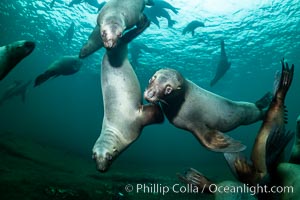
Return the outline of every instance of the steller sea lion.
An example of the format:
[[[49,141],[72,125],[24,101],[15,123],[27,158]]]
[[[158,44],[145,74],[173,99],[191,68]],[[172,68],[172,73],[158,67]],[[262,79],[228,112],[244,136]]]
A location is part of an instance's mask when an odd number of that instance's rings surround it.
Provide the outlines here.
[[[204,23],[197,20],[194,20],[188,24],[183,30],[182,35],[186,35],[184,34],[191,32],[192,36],[194,36],[194,32],[196,28],[200,27],[204,27]]]
[[[233,172],[241,182],[253,185],[260,184],[268,184],[271,180],[270,178],[276,177],[276,170],[279,163],[287,160],[283,155],[284,149],[294,136],[294,133],[285,131],[286,115],[286,111],[284,103],[286,95],[289,89],[293,79],[294,65],[289,69],[287,62],[285,67],[282,59],[282,70],[281,77],[274,96],[258,133],[255,140],[251,155],[251,163],[239,155],[228,153],[224,154],[227,161]]]
[[[25,103],[26,96],[27,90],[32,81],[30,80],[26,82],[22,81],[15,81],[8,87],[7,87],[2,96],[0,99],[0,106],[6,101],[7,101],[13,97],[16,96],[20,96],[22,100],[23,103]]]
[[[264,115],[262,108],[269,104],[270,95],[265,95],[259,102],[266,102],[261,105],[247,102],[239,102],[230,100],[210,92],[185,79],[179,72],[173,69],[161,69],[156,72],[149,81],[149,84],[143,95],[146,101],[155,103],[159,101],[166,116],[171,123],[177,127],[192,132],[197,139],[206,147],[211,150],[218,152],[236,152],[244,150],[245,146],[222,133],[232,130],[241,125],[245,125],[250,124],[262,119]]]
[[[110,0],[104,5],[99,14],[97,18],[97,23],[100,27],[100,34],[105,48],[112,48],[116,46],[118,40],[122,35],[125,30],[130,29],[136,25],[138,27],[142,25],[140,25],[144,20],[145,16],[143,13],[144,8],[146,4],[149,5],[153,4],[152,0],[121,0],[123,1],[115,0]]]
[[[230,67],[231,66],[231,62],[228,62],[228,59],[226,55],[224,40],[221,40],[221,53],[219,61],[215,75],[213,79],[210,83],[210,86],[214,86],[218,81],[220,79],[221,79]]]
[[[45,72],[38,76],[37,77],[35,80],[35,84],[34,85],[35,87],[43,83],[52,77],[54,78],[59,76],[62,75],[67,76],[65,75],[70,75],[74,74],[80,70],[82,63],[80,59],[76,56],[64,56],[60,58],[52,63]]]
[[[96,161],[97,169],[102,172],[106,171],[112,163],[119,155],[122,152],[140,136],[142,128],[150,124],[163,122],[163,114],[159,106],[150,104],[151,105],[142,105],[142,96],[139,82],[135,73],[128,59],[128,43],[150,25],[148,20],[142,28],[135,28],[124,35],[117,46],[113,49],[107,50],[103,58],[101,68],[101,83],[104,106],[104,114],[101,133],[93,148],[93,157]]]
[[[27,56],[33,51],[35,47],[35,43],[30,41],[22,40],[21,41],[17,41],[5,46],[0,47],[0,81],[4,79],[4,78],[21,60]]]

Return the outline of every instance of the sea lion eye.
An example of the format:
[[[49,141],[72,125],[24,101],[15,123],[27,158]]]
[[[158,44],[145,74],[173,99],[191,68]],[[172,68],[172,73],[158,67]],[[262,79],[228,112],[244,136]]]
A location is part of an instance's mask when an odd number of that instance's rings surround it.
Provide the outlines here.
[[[172,87],[169,85],[167,85],[165,91],[165,95],[167,95],[171,93],[172,91]]]

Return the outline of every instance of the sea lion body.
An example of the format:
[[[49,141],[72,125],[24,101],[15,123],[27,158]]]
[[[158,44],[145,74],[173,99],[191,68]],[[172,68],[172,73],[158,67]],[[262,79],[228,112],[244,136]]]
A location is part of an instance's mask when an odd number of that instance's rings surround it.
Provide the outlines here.
[[[186,35],[184,34],[191,32],[192,36],[194,36],[194,32],[196,28],[200,27],[204,27],[204,23],[197,20],[194,20],[188,24],[183,30],[182,35]]]
[[[156,105],[142,105],[142,97],[140,85],[136,75],[128,59],[128,51],[127,42],[120,42],[116,47],[110,50],[107,50],[103,58],[101,68],[101,82],[104,106],[104,114],[101,133],[93,148],[93,157],[96,161],[98,170],[104,172],[108,169],[114,159],[139,137],[144,126],[154,123],[161,123],[163,120],[163,115],[161,109]],[[139,33],[133,31],[134,35],[138,35]]]
[[[60,58],[52,63],[44,73],[38,76],[35,80],[35,85],[33,86],[37,86],[48,80],[48,79],[52,77],[56,77],[62,75],[66,76],[67,75],[71,75],[79,71],[81,67],[82,63],[78,57],[74,56],[64,56]]]
[[[275,94],[267,111],[262,124],[254,142],[251,155],[251,162],[249,162],[244,158],[241,155],[228,153],[224,154],[225,157],[232,171],[241,182],[253,185],[261,184],[265,185],[270,184],[274,184],[274,181],[278,175],[276,171],[277,167],[280,162],[286,162],[287,158],[284,156],[286,147],[294,136],[294,132],[285,131],[286,116],[286,112],[284,104],[285,98],[293,79],[294,65],[289,69],[287,62],[285,68],[283,60],[282,62],[282,73],[276,89]]]
[[[231,66],[231,62],[228,62],[228,60],[225,49],[225,44],[223,39],[221,42],[221,53],[219,61],[215,75],[213,79],[210,83],[210,86],[214,86],[218,81],[220,79],[221,79],[230,67]]]
[[[0,47],[0,81],[4,79],[4,78],[21,60],[27,56],[33,51],[35,47],[35,43],[30,41],[22,40],[21,41],[17,41],[5,46]]]
[[[85,58],[92,54],[98,50],[103,47],[103,42],[101,36],[99,34],[100,29],[99,25],[96,25],[89,37],[88,40],[82,47],[79,54],[79,58]]]
[[[32,81],[30,80],[24,83],[23,81],[15,81],[8,87],[7,87],[0,100],[0,105],[1,105],[6,101],[12,98],[12,97],[19,96],[22,98],[22,102],[25,103],[26,97],[26,93],[28,88]]]
[[[167,9],[171,10],[174,14],[178,14],[178,10],[180,9],[173,6],[167,2],[163,0],[155,0],[154,2],[154,6],[157,7],[159,7],[163,9]]]
[[[162,108],[166,116],[171,123],[177,127],[192,132],[201,143],[206,147],[214,151],[227,152],[234,152],[243,150],[245,147],[222,133],[232,130],[241,125],[245,125],[250,124],[262,119],[264,112],[253,103],[232,101],[203,89],[192,82],[183,78],[181,74],[175,70],[171,69],[161,69],[154,74],[154,76],[150,79],[148,87],[144,94],[144,98],[150,102],[161,102]]]
[[[144,21],[144,17],[143,11],[146,4],[150,4],[153,2],[149,0],[121,0],[123,1],[115,0],[110,0],[103,6],[97,18],[97,22],[100,27],[100,32],[105,48],[112,48],[116,46],[118,40],[122,35],[125,30],[130,29],[136,25],[138,27],[141,21]]]
[[[265,118],[257,136],[256,137],[251,155],[251,159],[256,170],[260,175],[261,178],[265,176],[268,173],[266,161],[267,156],[266,155],[266,146],[267,140],[270,134],[273,130],[275,126],[279,130],[284,130],[285,125],[286,121],[286,112],[284,102],[285,98],[293,79],[294,65],[289,70],[287,63],[285,68],[283,61],[282,62],[282,73],[280,81],[277,90],[273,99],[266,114]]]

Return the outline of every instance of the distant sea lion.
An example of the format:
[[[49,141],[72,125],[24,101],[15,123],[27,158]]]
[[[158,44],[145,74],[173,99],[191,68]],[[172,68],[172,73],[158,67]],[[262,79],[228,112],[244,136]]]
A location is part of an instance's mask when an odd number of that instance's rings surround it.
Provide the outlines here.
[[[154,6],[157,7],[164,8],[162,9],[167,9],[171,10],[174,14],[178,14],[178,10],[180,9],[173,6],[169,3],[163,0],[155,0],[154,2]]]
[[[159,27],[160,27],[159,23],[157,19],[157,17],[162,17],[167,19],[168,23],[168,27],[173,27],[173,26],[176,22],[177,21],[173,20],[172,19],[168,12],[164,9],[155,5],[154,6],[147,8],[145,8],[145,13],[147,16],[149,15],[150,20]]]
[[[67,43],[69,46],[73,38],[74,34],[75,26],[74,22],[72,22],[68,29],[66,31],[64,35],[64,40],[68,42]]]
[[[191,32],[192,36],[194,36],[194,32],[196,28],[200,27],[204,27],[204,23],[197,20],[194,20],[190,22],[183,30],[182,35],[186,35],[184,34]]]
[[[34,86],[37,86],[43,83],[49,79],[49,78],[53,77],[53,78],[57,77],[61,75],[71,75],[79,71],[81,67],[82,63],[78,57],[76,56],[64,56],[57,60],[52,63],[44,73],[40,75],[35,79],[35,83]]]
[[[7,101],[13,97],[16,96],[20,96],[22,98],[22,102],[25,103],[26,95],[27,90],[29,85],[30,85],[32,81],[30,80],[26,82],[20,81],[15,81],[8,87],[7,87],[2,96],[0,100],[0,105],[1,105],[6,101]]]
[[[207,91],[190,81],[185,79],[179,72],[173,69],[162,69],[157,71],[149,81],[149,84],[144,93],[144,98],[149,102],[161,102],[162,108],[166,116],[171,123],[177,127],[192,132],[197,139],[206,147],[211,150],[219,152],[237,152],[245,149],[245,146],[221,132],[227,132],[236,128],[241,125],[245,125],[250,124],[262,119],[264,115],[262,108],[266,107],[269,103],[270,95],[266,95],[258,102],[264,102],[259,107],[253,103],[233,101]]]
[[[258,134],[255,140],[251,155],[252,164],[239,155],[229,153],[225,153],[225,157],[232,170],[239,180],[242,182],[253,185],[260,184],[263,182],[269,182],[266,179],[269,175],[272,179],[276,174],[276,169],[279,162],[284,162],[286,158],[282,154],[287,145],[293,137],[293,132],[285,132],[286,112],[284,104],[285,98],[293,79],[294,65],[289,69],[287,62],[285,67],[282,60],[282,71],[280,80],[274,97],[268,109]]]
[[[143,13],[144,8],[146,4],[150,5],[153,3],[152,0],[121,0],[123,1],[115,0],[110,0],[104,5],[99,14],[97,19],[97,23],[100,27],[100,34],[102,38],[105,48],[112,48],[116,46],[118,40],[122,35],[124,31],[131,28],[135,26],[139,27],[144,20],[145,16]]]
[[[163,114],[158,105],[142,105],[142,96],[139,82],[133,69],[128,59],[128,52],[127,43],[129,42],[149,26],[150,22],[148,20],[142,28],[135,28],[124,35],[121,39],[118,45],[114,48],[106,51],[102,61],[101,72],[101,83],[104,106],[104,114],[101,133],[93,148],[93,157],[96,161],[97,169],[102,172],[106,171],[112,163],[119,155],[122,152],[140,136],[142,128],[150,124],[163,122]]]
[[[0,47],[0,81],[4,79],[4,78],[21,60],[27,56],[33,51],[35,47],[35,43],[30,41],[22,40],[21,41],[17,41],[5,46]]]
[[[103,47],[103,44],[101,36],[99,35],[100,29],[99,25],[96,25],[94,29],[90,35],[87,42],[83,45],[81,49],[79,54],[79,58],[83,58],[87,57],[92,54],[96,51]]]
[[[230,67],[231,66],[231,62],[228,62],[228,59],[226,55],[224,40],[221,40],[221,53],[219,61],[217,68],[216,73],[213,79],[210,83],[210,86],[214,86],[217,82],[220,78],[221,79]]]

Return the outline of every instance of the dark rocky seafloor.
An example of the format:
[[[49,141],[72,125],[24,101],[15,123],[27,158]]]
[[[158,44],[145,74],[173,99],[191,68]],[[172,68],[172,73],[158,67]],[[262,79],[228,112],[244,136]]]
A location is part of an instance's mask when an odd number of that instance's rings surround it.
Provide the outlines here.
[[[130,199],[128,200],[143,199],[213,199],[213,195],[195,194],[181,194],[169,193],[162,196],[161,194],[127,193],[124,188],[128,183],[132,184],[141,183],[161,183],[165,185],[172,185],[179,182],[174,173],[174,177],[163,177],[147,172],[143,173],[123,170],[119,171],[114,170],[103,173],[98,172],[95,167],[95,163],[89,158],[57,148],[38,142],[29,136],[19,135],[10,132],[0,133],[0,200],[12,200],[16,199],[29,200],[88,200]]]

